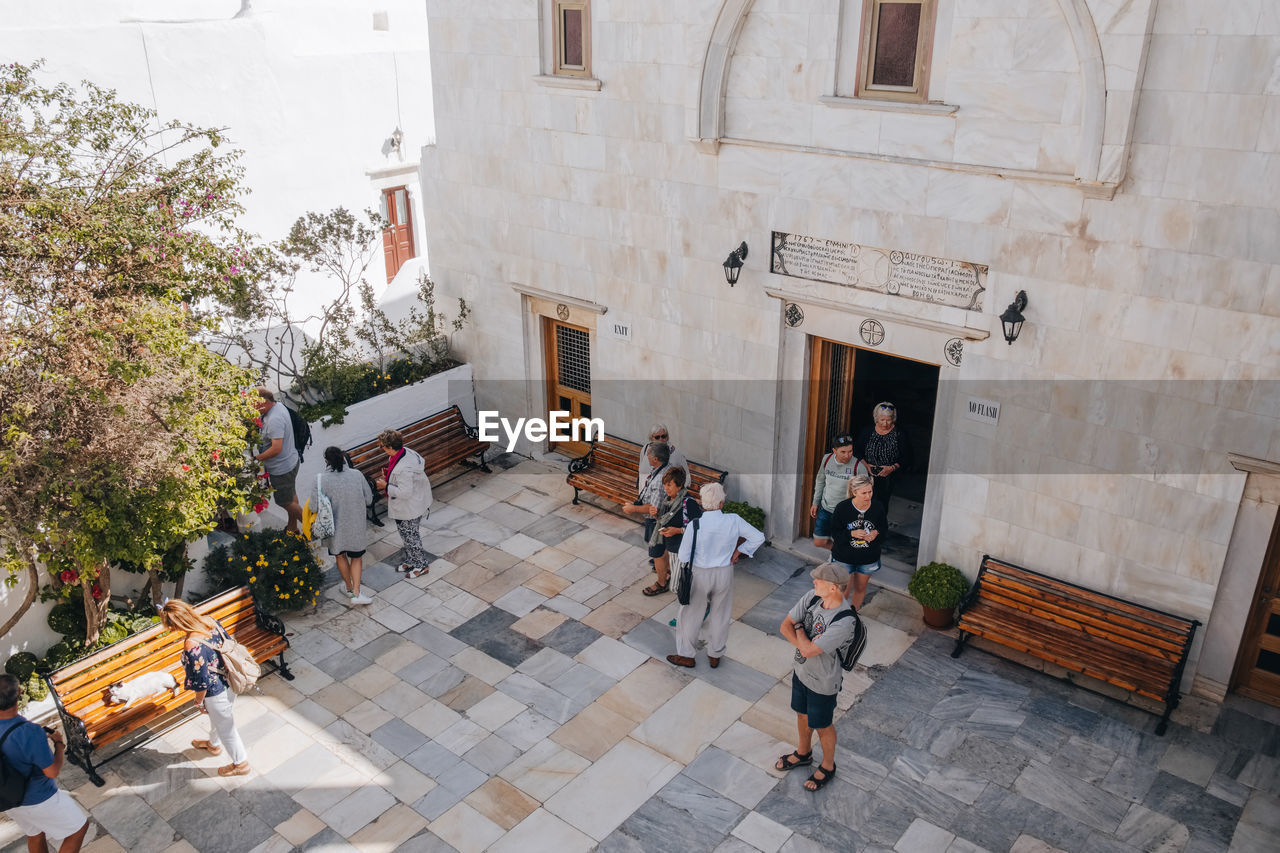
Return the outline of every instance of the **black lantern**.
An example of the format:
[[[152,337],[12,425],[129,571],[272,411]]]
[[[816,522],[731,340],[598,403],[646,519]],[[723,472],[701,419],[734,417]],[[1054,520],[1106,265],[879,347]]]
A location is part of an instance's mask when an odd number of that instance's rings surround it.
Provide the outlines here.
[[[1019,290],[1014,299],[1000,316],[1004,336],[1008,344],[1012,345],[1019,335],[1025,319],[1021,312],[1026,308],[1028,302],[1025,290]]]
[[[740,246],[729,254],[726,260],[723,264],[727,281],[731,286],[735,285],[738,280],[743,263],[748,254],[748,247],[744,240]]]

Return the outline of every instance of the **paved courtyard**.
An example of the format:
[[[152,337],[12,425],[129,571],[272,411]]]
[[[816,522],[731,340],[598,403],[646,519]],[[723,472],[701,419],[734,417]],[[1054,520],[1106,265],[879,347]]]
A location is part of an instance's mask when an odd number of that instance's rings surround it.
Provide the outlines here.
[[[223,761],[189,748],[205,727],[194,719],[107,765],[101,789],[69,765],[62,780],[97,822],[92,853],[327,851],[722,851],[942,851],[1239,852],[1280,850],[1280,710],[1234,698],[1222,707],[1187,698],[1165,737],[1154,737],[1155,717],[971,648],[952,661],[948,637],[922,628],[915,603],[891,590],[877,591],[865,608],[869,647],[841,696],[836,779],[817,794],[802,789],[807,772],[778,773],[772,762],[793,748],[794,716],[789,709],[791,647],[777,636],[778,623],[810,583],[800,558],[766,547],[739,567],[728,653],[720,668],[671,668],[673,596],[641,596],[650,576],[637,525],[592,506],[573,506],[562,468],[506,456],[492,475],[471,472],[439,488],[423,541],[436,558],[428,576],[410,581],[392,571],[401,545],[392,525],[376,530],[364,582],[375,604],[355,609],[329,595],[314,613],[288,619],[296,681],[265,677],[261,695],[238,698],[235,712],[255,773],[230,780],[215,775]],[[0,818],[0,850],[26,850],[12,823]]]

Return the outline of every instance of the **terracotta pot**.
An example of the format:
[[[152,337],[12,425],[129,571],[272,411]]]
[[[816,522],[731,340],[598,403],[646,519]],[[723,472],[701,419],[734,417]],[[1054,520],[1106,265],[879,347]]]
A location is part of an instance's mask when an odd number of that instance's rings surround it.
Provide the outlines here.
[[[927,607],[922,605],[923,615],[923,621],[930,627],[941,630],[945,630],[951,628],[954,624],[954,608],[943,609]]]

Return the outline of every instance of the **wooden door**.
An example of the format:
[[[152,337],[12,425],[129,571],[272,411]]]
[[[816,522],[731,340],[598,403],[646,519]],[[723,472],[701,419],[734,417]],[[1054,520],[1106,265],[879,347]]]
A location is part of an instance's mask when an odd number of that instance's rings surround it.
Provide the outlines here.
[[[1275,705],[1280,705],[1280,517],[1278,515],[1264,561],[1255,598],[1245,630],[1234,678],[1237,691],[1246,696]]]
[[[382,197],[382,213],[386,222],[383,233],[384,254],[386,264],[387,282],[391,281],[404,263],[415,255],[409,199],[406,187],[401,187],[384,190]]]
[[[591,418],[590,333],[588,329],[546,318],[544,322],[544,341],[546,349],[547,403],[548,411],[566,411],[571,418]],[[566,455],[579,456],[588,452],[591,446],[584,442],[555,442],[550,448]]]
[[[804,450],[803,485],[800,501],[800,536],[812,535],[813,521],[809,515],[816,472],[821,461],[831,449],[831,441],[836,435],[850,430],[848,419],[851,406],[856,348],[821,338],[812,338],[807,419]]]

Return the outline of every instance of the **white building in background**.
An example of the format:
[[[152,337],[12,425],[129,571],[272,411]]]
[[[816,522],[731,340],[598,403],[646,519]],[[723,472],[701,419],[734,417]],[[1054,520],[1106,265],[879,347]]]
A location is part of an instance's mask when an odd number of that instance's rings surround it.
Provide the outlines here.
[[[1239,687],[1280,702],[1280,637],[1268,595],[1280,584],[1280,238],[1280,3],[1252,0],[427,0],[438,142],[424,149],[422,183],[433,275],[444,295],[464,295],[477,310],[456,343],[475,368],[480,407],[514,418],[565,408],[604,419],[610,432],[634,440],[663,420],[688,458],[729,470],[730,495],[764,506],[774,543],[804,541],[813,470],[833,432],[868,425],[872,403],[893,400],[924,464],[895,505],[907,565],[944,558],[973,575],[983,553],[1203,621],[1187,677],[1206,696]],[[998,318],[1022,291],[1028,299],[1020,337],[1007,344]],[[744,242],[750,248],[736,285],[726,283],[725,256]]]
[[[6,61],[44,61],[43,80],[48,83],[89,81],[117,92],[121,100],[154,108],[161,122],[174,120],[222,128],[231,144],[243,150],[244,185],[253,191],[244,200],[243,228],[268,240],[280,240],[299,216],[308,211],[382,209],[395,225],[384,237],[386,261],[375,259],[368,274],[391,313],[404,304],[403,293],[416,296],[415,280],[426,259],[416,152],[434,139],[426,13],[419,0],[8,0],[0,13],[0,56]],[[43,623],[50,605],[38,602],[0,648],[0,660],[21,649],[43,650],[60,638]],[[334,294],[327,280],[305,279],[293,303],[302,317]],[[0,588],[0,613],[9,613],[26,592],[25,579],[14,589]],[[405,282],[389,283],[397,271]]]

